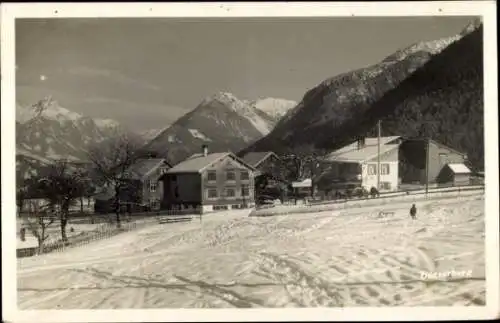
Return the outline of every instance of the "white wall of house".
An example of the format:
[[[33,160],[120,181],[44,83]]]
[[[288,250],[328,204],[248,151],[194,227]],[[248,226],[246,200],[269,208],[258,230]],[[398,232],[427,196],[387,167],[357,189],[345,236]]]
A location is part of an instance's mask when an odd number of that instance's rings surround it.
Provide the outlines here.
[[[398,189],[398,180],[399,176],[398,171],[398,161],[381,161],[380,164],[381,173],[380,174],[380,186],[379,191],[394,191]],[[377,162],[370,161],[362,164],[362,185],[365,189],[369,190],[373,187],[377,187],[377,179],[378,181],[377,173],[378,171],[377,166]]]

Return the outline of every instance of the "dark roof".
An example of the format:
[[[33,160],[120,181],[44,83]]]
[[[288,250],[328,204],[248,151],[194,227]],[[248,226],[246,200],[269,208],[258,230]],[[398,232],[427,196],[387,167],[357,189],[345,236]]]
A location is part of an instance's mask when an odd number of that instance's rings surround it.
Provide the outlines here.
[[[255,171],[255,168],[233,154],[229,152],[223,153],[212,153],[205,156],[201,154],[194,154],[189,158],[182,162],[176,165],[167,171],[167,173],[198,173],[202,172],[205,168],[218,161],[228,156],[230,156],[234,159],[240,162],[247,167]]]
[[[164,164],[168,167],[168,164],[165,159],[161,158],[149,158],[145,159],[140,159],[138,160],[126,170],[133,178],[141,178],[148,174],[149,172],[158,167],[162,164]]]
[[[401,138],[405,141],[409,141],[426,142],[428,141],[435,144],[436,145],[449,150],[459,155],[466,157],[467,155],[468,154],[459,151],[442,143],[436,141],[436,140],[428,138],[412,137],[403,137]]]
[[[277,157],[275,153],[273,152],[250,152],[246,154],[245,154],[242,159],[247,163],[255,167],[256,167],[271,155],[275,155]]]

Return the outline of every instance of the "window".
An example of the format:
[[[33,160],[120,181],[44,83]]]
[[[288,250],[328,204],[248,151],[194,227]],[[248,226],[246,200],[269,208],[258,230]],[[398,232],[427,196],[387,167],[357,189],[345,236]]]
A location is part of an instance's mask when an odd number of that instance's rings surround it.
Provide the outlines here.
[[[174,191],[174,195],[176,199],[179,198],[179,190],[178,186],[175,186]]]
[[[149,186],[150,192],[156,192],[157,188],[157,183],[155,182],[151,182],[150,180],[150,184]]]
[[[149,202],[151,210],[152,209],[158,209],[159,207],[159,201],[156,199],[151,199]]]
[[[227,171],[226,174],[226,180],[229,181],[235,181],[235,172],[233,171]]]
[[[390,171],[390,165],[388,164],[381,164],[380,174],[383,175],[389,175]]]
[[[241,189],[241,195],[244,197],[248,197],[250,194],[249,187],[245,185],[245,187],[244,185]]]
[[[242,180],[249,180],[249,172],[247,171],[241,171],[240,178]]]
[[[216,171],[208,171],[207,174],[207,179],[209,182],[216,181]]]
[[[217,189],[208,189],[208,190],[207,194],[208,198],[217,198],[218,196],[218,194]]]
[[[376,172],[377,166],[375,165],[372,164],[368,165],[368,175],[375,175],[378,173]]]
[[[177,180],[177,176],[175,175],[171,175],[171,177],[170,177],[172,182],[176,182]]]
[[[235,197],[235,189],[233,188],[227,188],[226,191],[226,197],[232,198]]]

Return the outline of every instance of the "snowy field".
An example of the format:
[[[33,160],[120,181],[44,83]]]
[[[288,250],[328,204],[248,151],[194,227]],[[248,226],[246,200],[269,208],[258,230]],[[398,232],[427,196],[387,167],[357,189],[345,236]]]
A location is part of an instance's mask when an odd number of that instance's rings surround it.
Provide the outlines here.
[[[158,224],[59,253],[18,259],[18,305],[20,309],[115,309],[138,308],[281,307],[396,306],[485,305],[484,214],[484,196],[470,196],[440,201],[432,200],[418,202],[418,220],[411,220],[408,215],[409,202],[377,207],[373,206],[335,211],[270,217],[248,217],[249,210],[228,211],[206,216],[201,223],[198,219],[186,223]],[[381,209],[395,212],[384,217],[377,217]]]

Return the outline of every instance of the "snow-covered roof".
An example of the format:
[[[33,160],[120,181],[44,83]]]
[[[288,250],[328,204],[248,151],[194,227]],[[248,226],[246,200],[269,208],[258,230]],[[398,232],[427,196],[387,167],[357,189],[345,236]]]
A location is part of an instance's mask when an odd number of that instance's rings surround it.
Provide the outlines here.
[[[253,166],[248,164],[233,154],[229,152],[223,152],[219,153],[212,153],[205,156],[202,154],[195,154],[189,158],[182,162],[176,165],[172,168],[166,172],[170,174],[177,173],[198,173],[202,172],[205,168],[218,161],[228,156],[239,162],[254,171],[256,170]]]
[[[458,174],[466,174],[471,173],[471,170],[465,165],[461,163],[457,163],[455,164],[448,164],[447,166],[451,169],[453,173]]]
[[[365,138],[365,142],[363,147],[358,148],[358,142],[356,141],[333,152],[328,155],[327,158],[328,161],[348,162],[362,162],[374,158],[378,155],[378,138]],[[393,150],[400,146],[397,144],[390,143],[400,138],[400,136],[391,136],[387,137],[380,137],[380,153],[381,155]]]
[[[216,161],[221,159],[230,154],[228,153],[211,153],[204,157],[203,154],[195,154],[184,161],[183,161],[176,165],[172,168],[167,171],[167,173],[173,173],[194,172],[198,172],[207,166],[211,164]]]
[[[131,176],[135,177],[136,178],[141,178],[148,174],[151,171],[163,164],[165,164],[165,166],[168,166],[165,159],[161,158],[147,158],[145,159],[140,159],[138,160],[132,165],[127,169],[127,172],[131,174]]]
[[[273,152],[250,152],[243,156],[243,160],[249,164],[255,167],[258,167],[260,163],[261,163],[270,156],[273,155],[277,157],[275,153]]]

